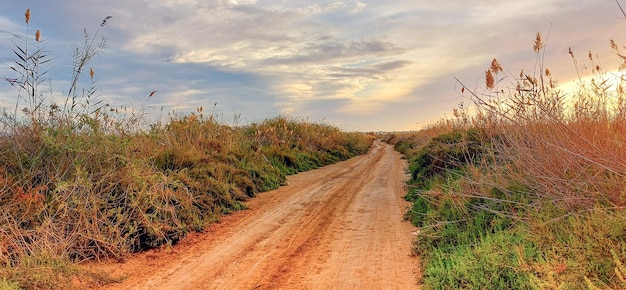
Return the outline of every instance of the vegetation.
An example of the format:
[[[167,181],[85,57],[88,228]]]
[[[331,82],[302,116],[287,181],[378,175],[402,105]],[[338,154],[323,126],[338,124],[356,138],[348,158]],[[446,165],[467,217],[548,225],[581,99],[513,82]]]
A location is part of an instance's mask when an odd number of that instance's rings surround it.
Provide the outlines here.
[[[73,74],[63,101],[56,100],[46,77],[50,58],[41,45],[41,31],[29,31],[30,9],[25,12],[26,34],[14,42],[13,77],[5,78],[16,90],[15,107],[0,113],[0,289],[55,288],[79,279],[101,284],[111,282],[111,278],[97,273],[80,273],[74,262],[105,258],[123,259],[131,253],[158,246],[175,244],[190,231],[202,231],[204,226],[235,210],[246,209],[245,200],[286,183],[285,176],[366,153],[374,137],[357,133],[344,133],[333,127],[280,117],[244,126],[228,126],[203,113],[203,108],[183,117],[172,116],[167,122],[143,126],[145,108],[118,111],[98,98],[94,69],[88,67],[89,61],[100,53],[105,41],[94,41],[111,17],[105,18],[91,38],[86,33],[83,45],[74,50]],[[414,134],[390,135],[387,140],[409,160],[411,177],[406,198],[413,204],[404,217],[418,227],[413,251],[422,258],[422,281],[426,289],[626,289],[626,100],[624,90],[626,61],[620,45],[610,42],[620,61],[617,73],[599,67],[592,52],[588,53],[587,78],[579,77],[577,92],[563,94],[542,60],[544,41],[538,33],[533,48],[538,57],[532,70],[507,75],[496,58],[485,73],[485,90],[471,90],[459,81],[460,93],[475,105],[471,114],[465,106],[454,111],[455,118],[442,121]],[[574,51],[568,52],[576,66]],[[87,88],[80,87],[87,75]]]
[[[41,45],[41,34],[38,29],[33,36],[29,34],[30,9],[25,13],[26,35],[14,43],[15,60],[11,69],[17,77],[7,79],[17,92],[16,105],[13,111],[4,109],[0,122],[0,215],[0,289],[34,288],[55,288],[61,285],[70,285],[73,279],[91,279],[93,283],[106,283],[109,278],[96,274],[79,273],[73,262],[106,258],[123,259],[130,253],[162,245],[173,245],[191,231],[202,231],[207,223],[218,221],[221,215],[246,208],[244,201],[260,192],[276,188],[286,182],[285,176],[350,158],[367,152],[374,137],[359,133],[344,133],[331,126],[300,121],[280,117],[244,126],[229,126],[221,124],[211,115],[205,116],[201,107],[194,113],[181,117],[171,117],[168,122],[142,126],[144,108],[125,111],[111,108],[95,95],[97,85],[93,68],[87,69],[89,60],[100,53],[105,43],[93,41],[110,18],[105,18],[92,38],[85,34],[84,46],[75,49],[74,73],[64,103],[56,103],[46,78],[48,56]],[[80,88],[82,74],[89,71],[89,86],[85,90]]]
[[[413,134],[389,136],[389,140],[409,161],[412,176],[406,198],[414,204],[405,217],[419,228],[413,251],[422,258],[422,281],[426,289],[620,289],[626,288],[626,211],[625,207],[626,169],[626,100],[624,92],[624,57],[618,45],[610,41],[619,58],[620,64],[618,72],[608,72],[596,64],[592,52],[588,53],[589,77],[578,79],[578,90],[568,95],[560,91],[549,70],[544,67],[541,55],[544,45],[541,34],[537,34],[534,44],[537,59],[535,72],[520,71],[516,76],[505,74],[499,62],[495,58],[485,74],[485,91],[470,90],[459,81],[461,95],[471,100],[475,106],[472,115],[467,108],[456,109],[454,118],[439,122],[420,132]],[[507,85],[500,83],[510,79],[516,80]],[[568,53],[577,64],[572,50]]]

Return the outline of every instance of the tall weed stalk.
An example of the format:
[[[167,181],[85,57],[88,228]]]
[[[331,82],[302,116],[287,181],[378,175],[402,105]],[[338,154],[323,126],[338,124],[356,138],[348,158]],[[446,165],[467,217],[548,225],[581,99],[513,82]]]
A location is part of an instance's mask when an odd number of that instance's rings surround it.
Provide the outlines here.
[[[196,112],[180,117],[172,117],[163,124],[142,125],[145,108],[138,109],[138,114],[126,115],[110,108],[97,97],[97,85],[93,68],[89,67],[89,61],[101,53],[106,41],[97,41],[99,33],[112,17],[105,17],[92,36],[85,32],[83,45],[74,49],[73,75],[63,104],[55,104],[51,81],[46,80],[50,58],[43,48],[40,30],[29,36],[30,8],[25,12],[26,35],[16,38],[13,51],[16,58],[11,68],[17,76],[5,78],[18,91],[14,112],[4,111],[0,121],[4,133],[0,137],[0,276],[8,280],[3,284],[38,289],[70,285],[72,280],[99,277],[92,283],[108,283],[114,280],[98,275],[82,275],[73,266],[73,262],[102,259],[124,259],[131,253],[164,245],[174,245],[190,231],[202,231],[206,224],[219,220],[221,215],[247,208],[245,201],[260,192],[276,188],[286,182],[286,175],[314,168],[366,153],[374,137],[366,134],[342,132],[329,125],[317,124],[280,117],[245,126],[229,126],[218,123],[212,114],[205,116],[201,106]],[[88,73],[90,82],[87,88],[81,89],[81,75]]]
[[[574,51],[568,50],[578,76],[574,91],[563,91],[544,62],[545,43],[542,34],[537,34],[532,44],[537,59],[532,71],[520,70],[513,74],[505,73],[504,66],[494,58],[486,71],[484,89],[471,90],[458,79],[460,94],[475,104],[471,111],[463,105],[454,110],[454,118],[441,121],[412,136],[395,136],[391,139],[410,161],[412,176],[407,197],[414,205],[406,215],[418,228],[415,250],[424,260],[423,280],[427,288],[552,289],[608,288],[619,289],[624,287],[623,272],[626,220],[624,216],[626,178],[626,154],[623,149],[626,143],[626,103],[624,97],[624,58],[621,53],[624,48],[611,41],[610,45],[617,55],[620,63],[618,70],[606,70],[597,63],[597,57],[591,51],[585,54],[588,69],[581,69]]]

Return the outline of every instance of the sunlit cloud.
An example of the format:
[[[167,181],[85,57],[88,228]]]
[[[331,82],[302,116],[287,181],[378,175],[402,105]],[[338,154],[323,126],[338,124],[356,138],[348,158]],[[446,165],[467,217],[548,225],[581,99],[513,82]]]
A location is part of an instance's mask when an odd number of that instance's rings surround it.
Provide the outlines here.
[[[576,72],[566,50],[573,46],[582,66],[588,49],[599,53],[604,66],[614,62],[612,53],[608,48],[608,40],[614,37],[619,44],[626,21],[622,20],[615,3],[608,1],[527,0],[429,1],[423,0],[367,1],[363,0],[297,1],[271,0],[167,0],[149,1],[95,0],[86,5],[77,0],[55,2],[34,0],[29,5],[47,11],[33,14],[54,48],[71,48],[72,44],[81,41],[82,27],[93,27],[93,20],[110,15],[114,17],[103,31],[109,40],[109,47],[94,63],[103,97],[112,104],[141,103],[151,90],[160,91],[147,104],[167,110],[192,111],[199,106],[213,106],[215,112],[240,114],[249,121],[281,114],[329,122],[350,130],[379,130],[410,129],[447,114],[464,99],[457,94],[455,76],[471,87],[481,87],[482,75],[492,59],[497,58],[509,72],[514,73],[521,69],[532,70],[540,57],[562,83],[569,81]],[[26,6],[11,0],[0,13],[0,40],[13,37],[5,31],[23,30],[19,23]],[[67,52],[59,51],[58,72],[50,76],[55,80],[67,79]],[[533,52],[531,44],[536,32],[541,32],[547,42],[545,53],[539,56]]]
[[[346,36],[331,23],[323,23],[318,17],[331,13],[343,13],[354,14],[362,11],[368,6],[359,1],[337,1],[325,4],[310,4],[298,7],[274,5],[263,7],[250,7],[248,3],[227,3],[221,6],[215,6],[210,10],[187,16],[176,25],[143,33],[131,41],[131,49],[150,51],[150,47],[172,47],[174,52],[167,60],[177,64],[200,63],[219,69],[254,73],[270,77],[271,87],[279,97],[274,106],[288,105],[292,107],[301,99],[312,98],[325,98],[355,99],[356,94],[376,81],[390,80],[392,71],[407,65],[412,61],[397,59],[407,50],[387,40],[383,35],[354,39]],[[182,36],[175,31],[192,24],[196,27],[205,27],[195,30],[194,36]],[[293,108],[284,107],[280,112],[294,112]],[[365,61],[373,63],[368,66],[354,64]],[[196,35],[207,35],[208,37],[197,40]]]

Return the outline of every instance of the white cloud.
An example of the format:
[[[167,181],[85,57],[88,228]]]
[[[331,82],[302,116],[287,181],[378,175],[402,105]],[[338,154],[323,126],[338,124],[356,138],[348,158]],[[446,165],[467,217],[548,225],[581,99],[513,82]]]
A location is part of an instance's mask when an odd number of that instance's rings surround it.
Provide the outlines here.
[[[15,33],[24,29],[20,26],[12,21],[7,17],[2,15],[0,15],[0,38],[4,38],[14,34]]]
[[[234,6],[241,5],[252,5],[258,2],[255,0],[227,0],[225,1],[227,5],[236,5]]]
[[[361,29],[340,23],[330,23],[323,19],[332,14],[350,15],[361,12],[368,6],[359,1],[337,1],[290,7],[277,5],[246,7],[215,6],[205,10],[200,9],[172,23],[144,32],[132,39],[129,48],[139,52],[151,52],[162,47],[169,47],[172,52],[168,60],[178,64],[201,63],[212,67],[267,76],[273,93],[279,97],[275,104],[282,106],[287,103],[292,107],[301,100],[313,98],[338,98],[356,101],[359,92],[379,81],[389,81],[395,77],[393,71],[404,67],[412,61],[401,59],[406,50],[385,38],[385,34],[368,34],[364,37],[352,38],[352,32],[343,30]],[[368,59],[374,65],[351,69],[348,65]],[[178,31],[193,31],[193,34],[182,34]],[[341,24],[347,27],[336,27]],[[292,111],[286,108],[282,111]]]
[[[416,98],[410,95],[437,78],[448,78],[451,87],[431,94],[453,94],[454,77],[469,73],[471,79],[476,79],[492,58],[501,58],[510,66],[520,66],[519,59],[533,62],[529,44],[537,31],[546,31],[560,13],[569,14],[590,9],[590,1],[579,2],[575,5],[565,1],[475,1],[471,3],[445,0],[441,1],[401,1],[366,3],[359,1],[347,1],[266,3],[251,1],[230,1],[227,5],[206,7],[195,11],[178,20],[137,37],[131,42],[138,51],[151,47],[171,47],[170,60],[179,64],[200,63],[232,71],[238,71],[266,76],[270,90],[277,96],[275,103],[284,112],[306,112],[307,100],[341,100],[341,105],[334,109],[339,113],[370,114],[394,100]],[[194,33],[183,34],[179,31],[190,31]],[[508,56],[515,55],[517,60]]]
[[[469,1],[447,0],[399,0],[385,1],[339,0],[312,1],[308,0],[226,0],[92,1],[88,6],[77,0],[68,0],[60,3],[41,2],[57,20],[48,24],[46,31],[54,32],[54,25],[85,25],[87,20],[113,15],[105,33],[114,42],[112,54],[104,57],[114,60],[124,54],[126,64],[117,64],[125,78],[112,87],[129,86],[135,88],[161,86],[159,104],[170,104],[179,96],[185,96],[185,104],[217,99],[233,104],[233,109],[251,110],[243,114],[279,112],[318,119],[325,117],[353,128],[375,123],[366,118],[394,121],[387,127],[406,126],[443,113],[440,108],[453,108],[459,100],[454,91],[454,76],[473,84],[481,84],[480,75],[495,56],[508,69],[526,68],[534,64],[535,56],[530,48],[535,32],[543,32],[548,41],[547,62],[555,74],[572,67],[566,51],[570,45],[582,56],[589,49],[603,53],[595,47],[607,47],[608,39],[619,38],[625,25],[614,2],[550,0],[485,0]],[[10,18],[0,11],[0,27],[9,27]],[[410,114],[401,121],[400,113]],[[20,7],[17,16],[24,14]]]

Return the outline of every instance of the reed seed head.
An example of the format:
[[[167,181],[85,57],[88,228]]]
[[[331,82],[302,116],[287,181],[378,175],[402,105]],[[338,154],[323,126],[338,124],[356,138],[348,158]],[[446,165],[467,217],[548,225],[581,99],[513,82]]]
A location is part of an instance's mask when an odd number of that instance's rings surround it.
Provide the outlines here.
[[[94,77],[94,73],[95,75],[93,68],[90,68],[90,70],[89,74],[91,79],[95,78]]]
[[[486,73],[486,77],[485,75],[486,81],[486,87],[489,89],[493,89],[495,86],[495,80],[491,70],[487,70]]]
[[[496,58],[494,58],[491,63],[490,69],[493,73],[497,74],[498,72],[502,72],[503,70],[503,68],[499,62],[498,62]]]
[[[40,30],[37,30],[35,34],[35,39],[38,43],[40,40],[41,34]]]
[[[100,26],[102,27],[106,25],[108,20],[112,18],[112,16],[107,16],[107,18],[106,16],[102,22],[101,22]]]
[[[537,53],[542,49],[544,45],[542,39],[541,33],[538,32],[536,35],[536,38],[534,42],[533,43],[533,50]]]
[[[29,23],[31,14],[30,13],[30,8],[27,8],[27,9],[25,13],[25,22],[28,24]]]

